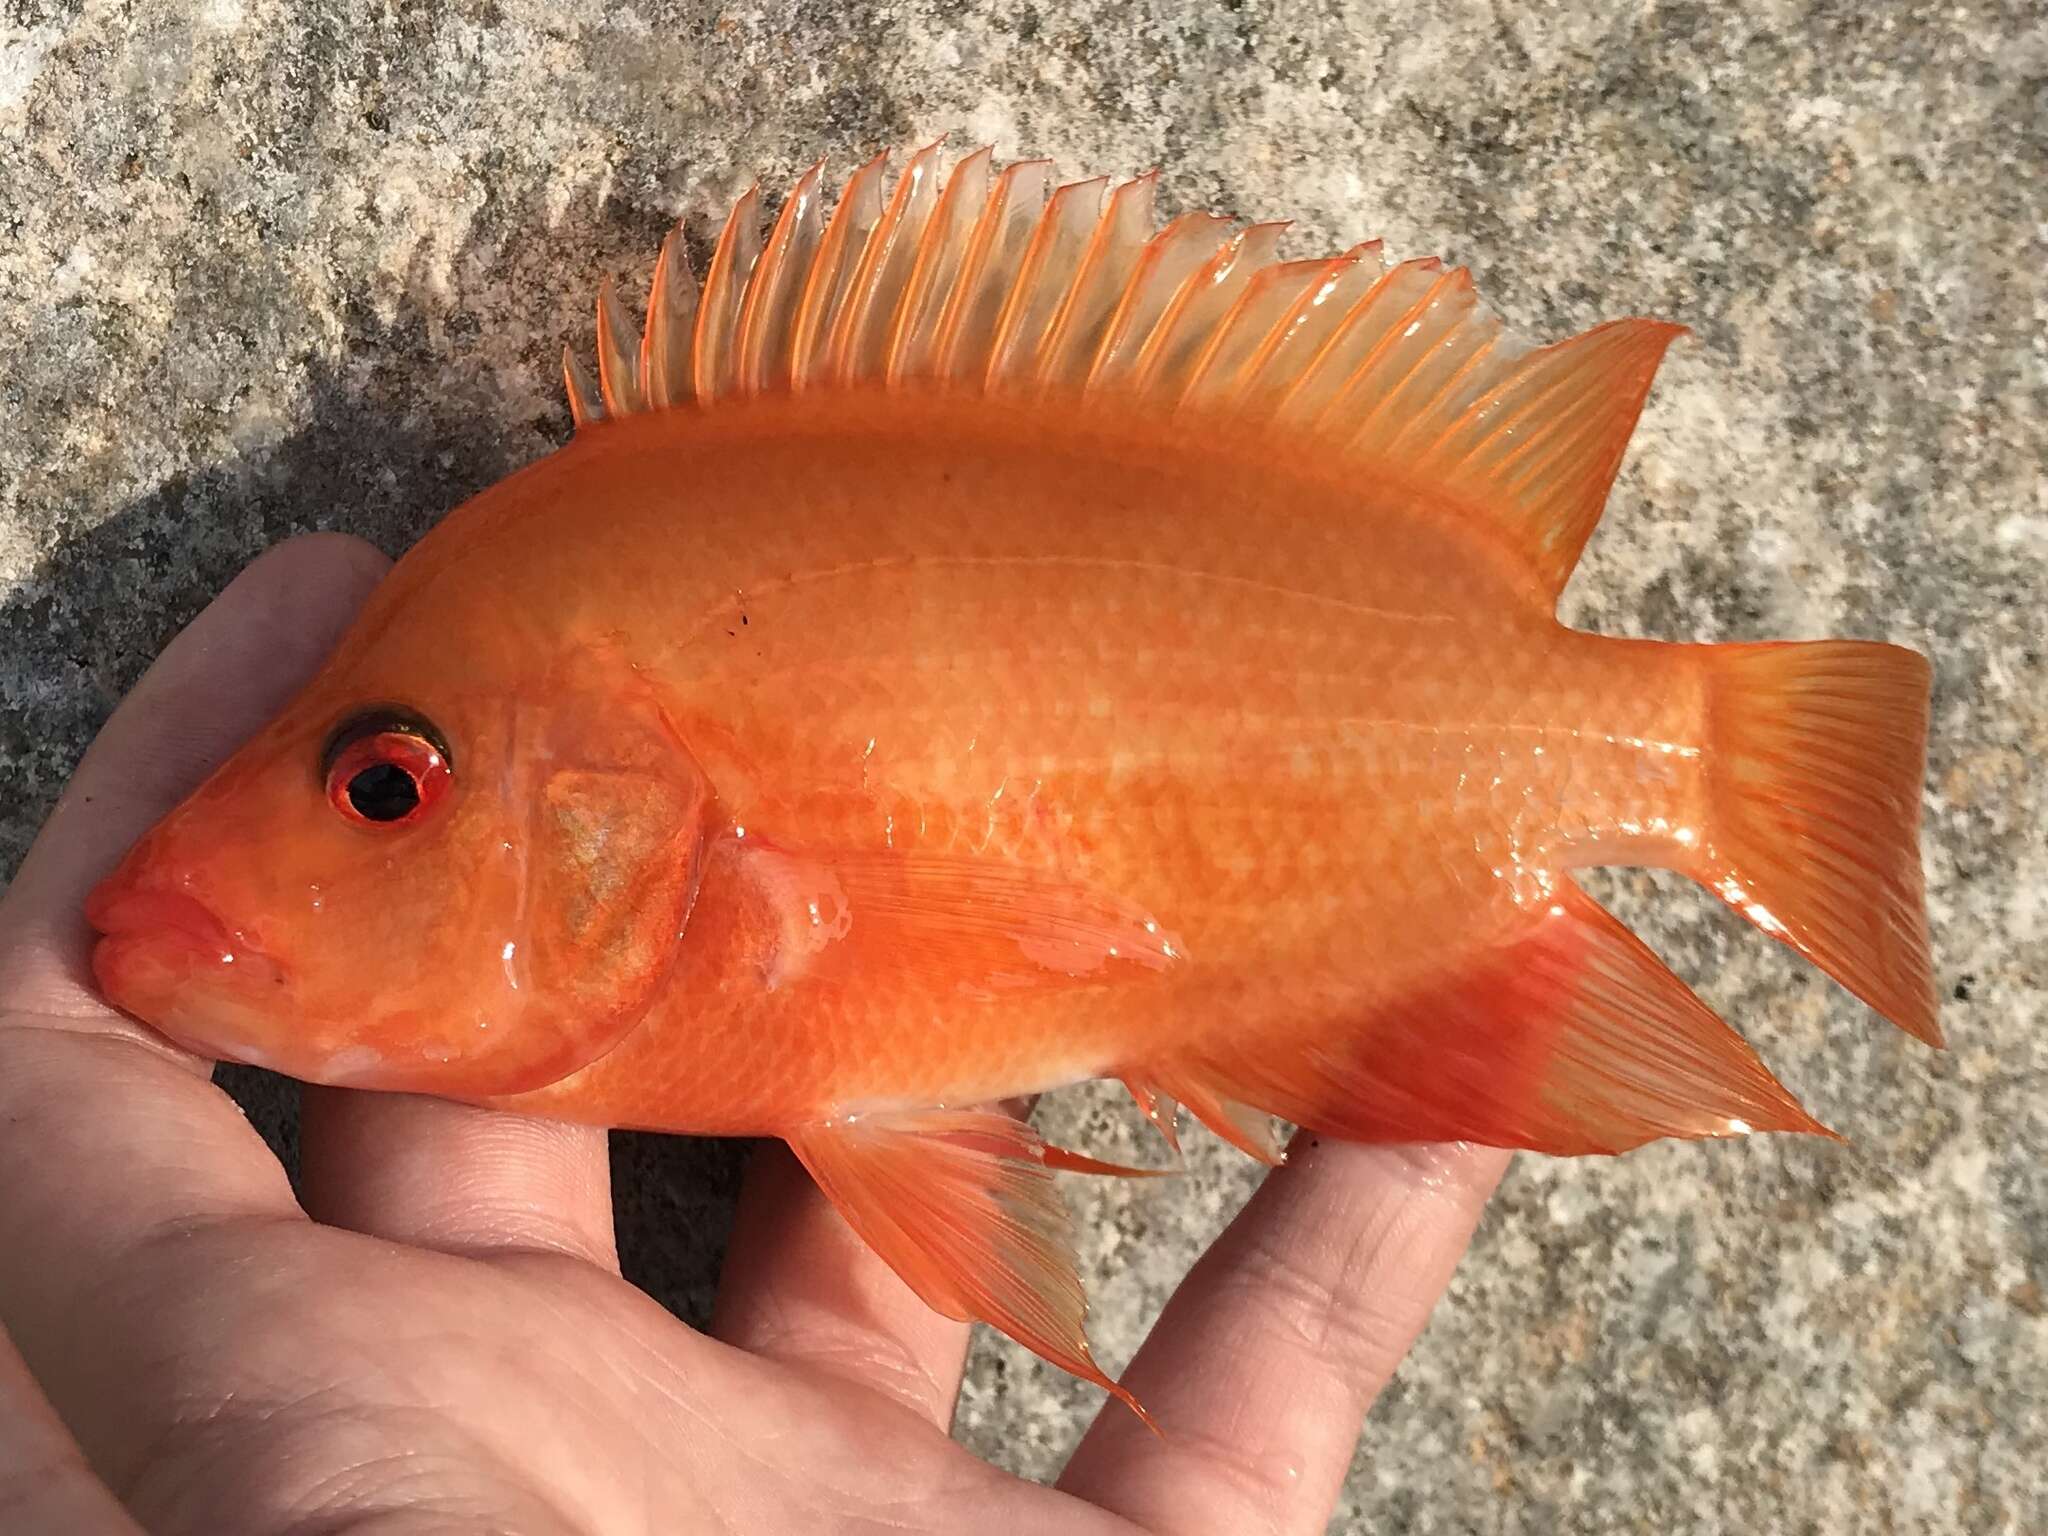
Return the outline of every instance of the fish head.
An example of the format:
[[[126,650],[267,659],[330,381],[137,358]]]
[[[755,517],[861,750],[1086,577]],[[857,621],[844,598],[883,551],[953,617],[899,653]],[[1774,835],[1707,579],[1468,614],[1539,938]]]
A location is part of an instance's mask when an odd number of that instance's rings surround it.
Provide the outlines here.
[[[205,1056],[263,1065],[307,1081],[473,1099],[526,1091],[561,1078],[603,1055],[639,1021],[671,970],[693,897],[709,789],[648,686],[631,667],[588,647],[546,666],[518,669],[484,660],[427,687],[388,646],[351,654],[347,645],[303,693],[147,834],[88,898],[97,981],[110,1002]]]

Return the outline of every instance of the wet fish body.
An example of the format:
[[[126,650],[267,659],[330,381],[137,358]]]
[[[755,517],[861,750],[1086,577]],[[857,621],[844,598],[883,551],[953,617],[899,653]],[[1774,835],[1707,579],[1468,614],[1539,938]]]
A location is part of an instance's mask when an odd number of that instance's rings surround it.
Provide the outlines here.
[[[603,1124],[786,1137],[860,1232],[939,1309],[987,1319],[1093,1380],[1076,1299],[1019,1308],[1016,1277],[1071,1268],[1045,1170],[1082,1161],[971,1105],[1093,1077],[1121,1077],[1170,1136],[1175,1102],[1254,1155],[1274,1156],[1269,1113],[1354,1140],[1470,1139],[1560,1153],[1620,1150],[1651,1138],[1817,1128],[1747,1046],[1569,878],[1591,864],[1661,865],[1691,874],[1914,1033],[1937,1039],[1916,843],[1928,667],[1914,653],[1866,642],[1697,646],[1584,635],[1553,617],[1674,327],[1633,320],[1533,353],[1509,344],[1461,275],[1359,249],[1325,262],[1274,264],[1266,225],[1233,234],[1201,215],[1151,233],[1149,181],[1033,201],[1028,178],[971,156],[941,188],[927,153],[886,204],[864,168],[827,221],[807,176],[758,255],[744,200],[692,309],[671,243],[636,359],[608,291],[600,306],[600,387],[571,376],[576,441],[459,509],[402,561],[307,693],[141,844],[93,902],[108,995],[180,1040],[319,1080],[422,1091]]]

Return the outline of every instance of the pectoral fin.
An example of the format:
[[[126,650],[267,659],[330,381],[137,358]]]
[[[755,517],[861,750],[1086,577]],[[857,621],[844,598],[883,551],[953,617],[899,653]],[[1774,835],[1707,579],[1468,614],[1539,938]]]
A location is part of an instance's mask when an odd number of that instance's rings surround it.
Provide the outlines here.
[[[1106,1389],[1151,1423],[1136,1399],[1104,1373],[1091,1356],[1084,1328],[1086,1301],[1076,1268],[1073,1222],[1055,1189],[1049,1166],[1076,1166],[1075,1154],[1054,1154],[1030,1127],[1002,1115],[977,1111],[929,1110],[858,1115],[803,1129],[786,1140],[852,1228],[928,1305],[951,1318],[985,1321],[1059,1367]]]
[[[1052,871],[970,856],[889,851],[785,850],[749,838],[743,851],[733,850],[763,901],[778,917],[779,933],[765,979],[774,986],[882,975],[923,986],[955,1001],[1128,980],[1169,971],[1184,957],[1176,937],[1134,902]]]

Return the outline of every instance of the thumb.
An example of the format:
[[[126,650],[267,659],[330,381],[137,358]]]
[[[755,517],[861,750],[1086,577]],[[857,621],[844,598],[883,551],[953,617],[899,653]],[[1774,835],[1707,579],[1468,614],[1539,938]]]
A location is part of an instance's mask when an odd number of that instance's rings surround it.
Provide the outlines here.
[[[375,547],[352,537],[322,533],[292,540],[261,555],[173,640],[115,712],[91,746],[0,905],[0,961],[16,972],[14,992],[27,980],[16,962],[33,955],[32,969],[57,988],[89,986],[90,932],[80,912],[85,895],[135,841],[282,706],[328,654],[390,563]]]

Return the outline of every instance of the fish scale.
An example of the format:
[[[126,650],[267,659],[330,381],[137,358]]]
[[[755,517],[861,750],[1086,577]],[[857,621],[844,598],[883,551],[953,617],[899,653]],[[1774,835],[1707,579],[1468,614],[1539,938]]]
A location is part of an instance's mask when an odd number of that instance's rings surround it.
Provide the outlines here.
[[[91,899],[96,974],[114,1002],[194,1048],[344,1085],[419,1092],[597,1124],[785,1138],[853,1228],[935,1309],[985,1321],[1138,1406],[1092,1362],[1055,1169],[1105,1169],[975,1105],[1093,1077],[1118,1077],[1171,1142],[1175,1102],[1250,1155],[1277,1161],[1271,1116],[1354,1141],[1473,1140],[1561,1155],[1618,1152],[1655,1138],[1820,1130],[1746,1044],[1570,877],[1593,863],[1679,869],[1917,1036],[1939,1043],[1916,839],[1930,669],[1917,654],[1860,640],[1702,647],[1578,634],[1554,618],[1675,326],[1630,319],[1532,350],[1434,259],[1388,265],[1375,242],[1306,262],[1280,259],[1280,228],[1191,215],[1151,232],[1152,179],[1052,186],[1042,164],[997,171],[984,150],[942,177],[933,145],[886,196],[879,158],[826,210],[820,171],[805,174],[764,240],[754,192],[733,208],[700,291],[676,235],[664,244],[638,345],[615,293],[599,290],[597,387],[565,356],[574,441],[459,508],[401,560],[309,687],[134,849]]]
[[[794,547],[831,549],[828,580],[778,578],[776,554],[724,534],[762,522],[720,463],[714,422],[689,424],[698,483],[725,487],[697,515],[696,539],[673,542],[698,582],[747,593],[744,638],[704,631],[669,662],[683,737],[709,719],[716,733],[756,743],[759,764],[713,790],[755,840],[834,851],[952,849],[1000,786],[1025,782],[1054,835],[1001,848],[1080,884],[1116,891],[1180,932],[1201,965],[1140,999],[1118,994],[949,1019],[945,1046],[907,1063],[851,1052],[817,1090],[819,1109],[887,1101],[962,1103],[1048,1084],[1017,1081],[1009,1054],[1022,1032],[1043,1027],[1100,1070],[1225,1016],[1245,1039],[1297,1038],[1335,1028],[1411,983],[1429,934],[1460,929],[1477,949],[1558,879],[1551,834],[1562,813],[1613,839],[1619,813],[1682,815],[1675,782],[1657,802],[1625,797],[1664,757],[1629,743],[1683,727],[1683,691],[1650,685],[1637,657],[1671,653],[1520,622],[1489,628],[1269,591],[1250,582],[1076,561],[1056,551],[1109,538],[1115,518],[1028,487],[1008,491],[1006,556],[952,554],[988,548],[985,507],[969,499],[924,514],[927,557],[902,563],[852,544],[954,454],[953,482],[1017,480],[1024,466],[995,463],[1002,444],[973,442],[973,410],[933,404],[913,430],[858,416],[847,434],[863,447],[895,443],[852,490],[829,443],[786,450],[780,532]],[[682,988],[671,1027],[692,1041],[680,1050],[662,1006],[598,1070],[543,1094],[574,1097],[595,1118],[642,1120],[637,1098],[657,1092],[670,1118],[700,1125],[730,1109],[686,1097],[730,1078],[716,1043],[730,1032],[750,1060],[765,1037],[805,1052],[818,999],[799,992],[783,1006],[751,997],[721,1026]],[[1276,692],[1247,703],[1238,679],[1207,673],[1207,646],[1236,646],[1235,604],[1251,607],[1268,633],[1314,635],[1319,671],[1302,680],[1276,665],[1269,687],[1323,698],[1320,710]],[[1226,559],[1225,527],[1254,514],[1231,496],[1180,499],[1180,530]],[[860,1037],[884,1030],[897,1001],[884,993],[834,999],[841,1027]],[[1199,592],[1199,619],[1149,668],[1128,665],[1132,639],[1173,626]],[[1395,571],[1415,509],[1381,515],[1375,570]],[[865,774],[880,788],[874,808],[849,826],[844,798]],[[614,451],[665,457],[659,418]],[[1299,505],[1313,490],[1264,475],[1267,504]],[[1179,474],[1212,483],[1234,454],[1222,448]],[[886,804],[917,806],[926,828],[885,827]],[[1106,714],[1079,707],[1071,679],[1110,699]],[[603,545],[602,511],[585,504],[585,544]],[[1318,849],[1318,879],[1302,880],[1299,849]],[[815,817],[801,785],[831,787]],[[1644,691],[1667,700],[1668,721],[1643,707]],[[1457,776],[1441,771],[1445,742],[1456,741]],[[1029,624],[1053,638],[1002,643]],[[1617,666],[1638,680],[1634,690],[1602,678]],[[1568,806],[1560,792],[1575,779],[1586,792]],[[635,1105],[611,1102],[611,1083],[635,1095]],[[889,725],[916,743],[899,753]],[[621,521],[645,515],[628,497]],[[1173,728],[1148,736],[1148,716]]]

